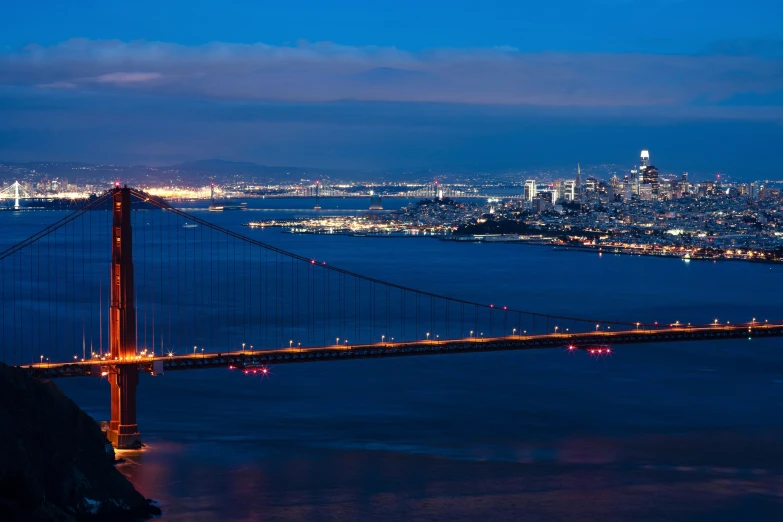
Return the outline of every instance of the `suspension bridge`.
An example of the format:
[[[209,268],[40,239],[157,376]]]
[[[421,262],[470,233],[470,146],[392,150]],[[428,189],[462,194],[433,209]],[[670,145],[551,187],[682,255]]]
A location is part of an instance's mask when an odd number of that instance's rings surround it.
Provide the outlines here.
[[[24,198],[29,198],[33,196],[17,181],[9,186],[0,190],[0,200],[7,199],[13,199],[13,209],[18,211],[21,207],[20,200]]]
[[[1,360],[43,378],[90,376],[109,379],[112,408],[107,437],[118,448],[138,447],[142,441],[137,422],[136,390],[141,373],[160,374],[171,371],[225,367],[241,372],[265,372],[268,364],[275,364],[452,353],[559,348],[606,354],[617,344],[719,340],[783,335],[783,322],[752,319],[748,322],[699,324],[624,322],[554,315],[445,296],[359,274],[261,242],[175,208],[162,199],[132,188],[117,186],[68,215],[0,253],[0,352]]]

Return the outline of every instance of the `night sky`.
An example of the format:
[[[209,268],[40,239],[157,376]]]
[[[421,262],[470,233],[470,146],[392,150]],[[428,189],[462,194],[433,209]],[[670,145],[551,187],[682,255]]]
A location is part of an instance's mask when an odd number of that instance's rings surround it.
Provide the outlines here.
[[[144,1],[16,2],[5,7],[0,22],[0,161],[61,160],[161,164],[214,157],[281,165],[362,168],[541,166],[607,162],[631,165],[643,147],[663,172],[722,172],[737,178],[779,177],[777,151],[783,138],[783,40],[780,36],[783,3],[775,1],[631,0],[553,0],[546,2],[364,2],[354,1],[244,2]]]

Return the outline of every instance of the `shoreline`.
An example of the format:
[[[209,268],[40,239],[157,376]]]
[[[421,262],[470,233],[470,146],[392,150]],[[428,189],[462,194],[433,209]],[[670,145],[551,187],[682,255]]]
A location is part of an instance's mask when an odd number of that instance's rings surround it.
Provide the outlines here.
[[[678,259],[685,262],[694,261],[725,261],[754,263],[775,265],[783,263],[783,259],[779,260],[771,259],[751,259],[698,256],[686,258],[682,255],[672,254],[637,252],[630,252],[621,247],[599,245],[595,246],[554,244],[546,242],[530,241],[515,239],[485,240],[471,236],[459,236],[440,234],[410,234],[400,233],[378,234],[369,234],[339,231],[332,232],[320,231],[300,231],[284,230],[289,226],[276,224],[264,225],[252,225],[247,223],[242,225],[251,228],[280,228],[280,233],[308,235],[331,235],[362,238],[410,239],[414,238],[423,239],[434,239],[459,243],[508,244],[542,247],[548,247],[556,251],[569,251],[585,253],[591,253],[645,257],[652,257],[670,259]]]

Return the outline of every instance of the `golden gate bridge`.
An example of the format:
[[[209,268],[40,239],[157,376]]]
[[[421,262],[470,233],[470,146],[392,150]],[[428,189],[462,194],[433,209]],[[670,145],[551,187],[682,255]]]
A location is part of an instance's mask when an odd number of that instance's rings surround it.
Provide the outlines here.
[[[137,423],[136,389],[140,373],[160,374],[167,371],[226,367],[243,372],[263,372],[271,364],[454,353],[553,348],[586,349],[593,353],[610,354],[610,345],[661,342],[703,341],[783,335],[783,323],[764,320],[704,324],[627,322],[547,314],[496,303],[480,303],[432,293],[356,273],[255,240],[175,208],[162,199],[132,188],[117,186],[86,205],[0,253],[0,355],[5,363],[21,367],[41,378],[76,376],[108,377],[111,387],[111,415],[108,437],[119,448],[138,447],[142,440]]]

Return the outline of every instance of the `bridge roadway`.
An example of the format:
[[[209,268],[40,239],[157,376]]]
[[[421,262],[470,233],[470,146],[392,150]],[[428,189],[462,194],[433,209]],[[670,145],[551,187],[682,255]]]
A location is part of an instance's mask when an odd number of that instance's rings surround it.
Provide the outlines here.
[[[611,345],[672,342],[711,341],[744,338],[783,336],[783,323],[763,323],[755,322],[730,325],[680,326],[608,332],[604,331],[577,333],[511,336],[484,338],[475,337],[453,340],[432,340],[401,342],[387,342],[359,345],[337,345],[303,348],[287,348],[264,350],[160,356],[139,356],[133,361],[89,360],[72,362],[32,364],[24,367],[33,375],[42,378],[89,376],[105,376],[113,364],[137,364],[140,371],[152,373],[163,371],[189,370],[225,367],[242,371],[257,369],[266,365],[352,359],[460,353],[558,348],[587,348]]]

